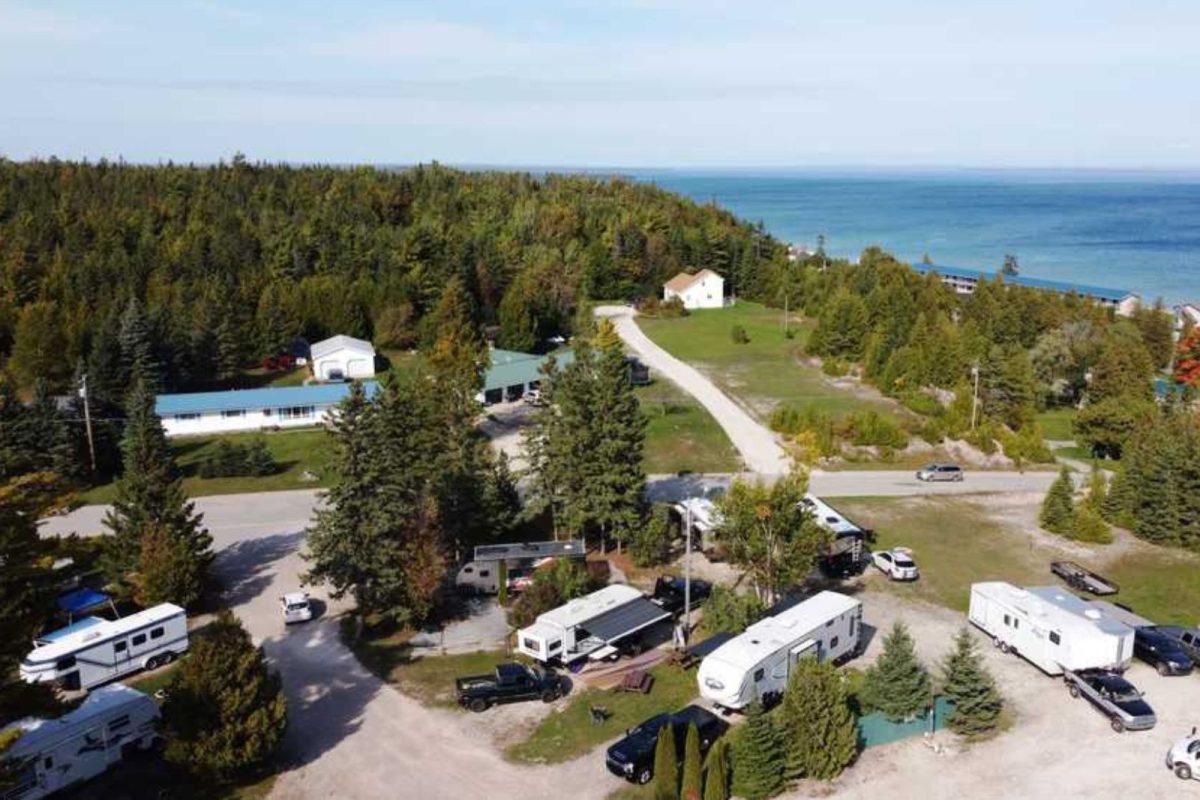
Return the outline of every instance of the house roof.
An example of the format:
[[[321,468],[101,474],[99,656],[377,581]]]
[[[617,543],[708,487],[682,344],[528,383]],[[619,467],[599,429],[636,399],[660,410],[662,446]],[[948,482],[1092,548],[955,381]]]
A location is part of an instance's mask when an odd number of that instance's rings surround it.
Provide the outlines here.
[[[327,339],[315,343],[310,346],[310,355],[312,359],[319,359],[342,349],[354,350],[373,357],[375,353],[374,345],[367,341],[344,335],[336,335]]]
[[[484,377],[484,391],[500,389],[510,386],[541,380],[543,376],[541,370],[552,356],[559,367],[572,363],[574,359],[573,351],[565,350],[542,356],[494,348],[491,352],[491,364]]]
[[[200,413],[242,409],[247,410],[296,406],[316,406],[325,407],[337,404],[349,393],[350,383],[332,383],[293,387],[273,387],[254,389],[157,395],[155,413],[161,417],[184,413]],[[379,385],[374,381],[364,381],[363,385],[368,397],[372,397]]]
[[[1078,294],[1113,302],[1117,302],[1136,295],[1133,291],[1062,281],[1030,277],[1022,275],[1002,275],[975,269],[943,265],[916,263],[913,268],[922,273],[932,272],[945,276],[976,280],[1000,277],[1008,284],[1038,289],[1050,290],[1062,293],[1074,292]]]
[[[692,285],[706,277],[715,277],[722,280],[724,279],[717,273],[707,268],[693,274],[685,272],[681,272],[669,280],[665,284],[665,288],[677,292],[681,292],[687,289]]]

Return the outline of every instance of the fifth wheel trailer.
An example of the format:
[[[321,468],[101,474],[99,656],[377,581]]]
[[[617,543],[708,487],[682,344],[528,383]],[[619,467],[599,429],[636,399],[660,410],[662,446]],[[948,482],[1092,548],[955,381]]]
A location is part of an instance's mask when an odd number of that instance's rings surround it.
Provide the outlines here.
[[[990,636],[1002,651],[1019,654],[1049,675],[1092,669],[1125,669],[1133,659],[1134,629],[1107,616],[1091,604],[1057,587],[1036,587],[1025,589],[1003,582],[984,582],[971,585],[969,620]]]
[[[39,800],[63,788],[99,775],[134,751],[150,749],[157,737],[156,724],[159,717],[158,705],[149,696],[120,684],[93,691],[78,708],[56,719],[25,719],[6,727],[3,732],[20,731],[20,736],[3,757],[14,776],[7,789],[0,789],[0,796],[8,800]]]
[[[824,591],[774,616],[765,618],[751,625],[741,634],[727,641],[702,660],[697,675],[700,694],[717,706],[738,711],[757,700],[768,702],[779,697],[785,689],[792,669],[801,659],[810,658],[839,662],[858,653],[862,624],[862,603],[855,599],[832,591]]]

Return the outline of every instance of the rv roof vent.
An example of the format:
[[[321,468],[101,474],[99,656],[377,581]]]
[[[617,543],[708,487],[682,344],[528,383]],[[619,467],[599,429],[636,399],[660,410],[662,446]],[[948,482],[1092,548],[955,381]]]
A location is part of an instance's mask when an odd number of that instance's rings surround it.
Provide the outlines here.
[[[1084,612],[1085,616],[1093,620],[1099,620],[1102,616],[1101,612],[1095,609],[1086,609]]]
[[[760,644],[760,641],[756,639],[752,639],[750,643],[756,645]]]

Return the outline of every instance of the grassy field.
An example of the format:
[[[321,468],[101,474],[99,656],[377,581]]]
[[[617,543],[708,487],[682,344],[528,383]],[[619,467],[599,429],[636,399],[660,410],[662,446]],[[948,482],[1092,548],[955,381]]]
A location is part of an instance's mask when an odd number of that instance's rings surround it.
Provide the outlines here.
[[[656,378],[651,385],[637,388],[636,393],[648,420],[646,434],[645,467],[646,473],[703,472],[728,472],[740,469],[740,458],[724,432],[704,407],[667,379]]]
[[[1043,437],[1048,440],[1059,441],[1068,441],[1074,439],[1072,424],[1077,412],[1073,407],[1051,409],[1038,413],[1035,419],[1042,429]]]
[[[969,498],[927,497],[852,499],[838,501],[837,507],[857,522],[876,529],[878,548],[905,546],[912,548],[922,576],[912,585],[880,581],[875,585],[902,596],[914,597],[965,612],[968,606],[970,584],[986,580],[1003,580],[1019,585],[1055,585],[1058,581],[1049,571],[1049,562],[1057,558],[1076,559],[1116,581],[1121,587],[1117,600],[1158,623],[1195,623],[1195,609],[1200,607],[1200,555],[1135,542],[1126,554],[1104,564],[1104,549],[1099,549],[1097,562],[1064,552],[1046,541],[999,523]]]
[[[532,763],[559,763],[573,759],[618,736],[626,729],[656,714],[681,709],[697,694],[695,674],[672,666],[662,665],[651,670],[655,678],[653,689],[646,695],[592,689],[572,694],[572,699],[563,711],[553,713],[539,724],[526,740],[510,747],[505,755],[514,761]],[[605,707],[612,714],[601,724],[593,723],[588,711],[591,704]]]
[[[327,436],[323,428],[305,428],[263,433],[238,433],[208,436],[181,437],[170,440],[178,464],[184,475],[184,487],[189,496],[195,497],[208,495],[310,488],[316,488],[325,485],[329,477],[327,462],[329,451]],[[270,476],[202,479],[196,475],[199,463],[220,439],[243,442],[261,435],[281,470]],[[79,500],[83,503],[111,503],[115,488],[113,484],[105,484],[81,493]],[[303,481],[300,476],[307,469],[320,477],[318,481]]]
[[[811,323],[793,318],[790,328],[796,335],[792,340],[783,336],[781,311],[740,300],[736,306],[720,309],[694,311],[684,318],[639,319],[638,323],[649,337],[670,353],[702,370],[727,392],[737,398],[765,419],[777,404],[786,403],[802,409],[811,407],[837,415],[874,409],[896,418],[908,417],[895,404],[882,400],[861,397],[831,385],[819,370],[799,363],[798,353],[811,328]],[[736,324],[746,329],[750,342],[735,345],[730,332]]]

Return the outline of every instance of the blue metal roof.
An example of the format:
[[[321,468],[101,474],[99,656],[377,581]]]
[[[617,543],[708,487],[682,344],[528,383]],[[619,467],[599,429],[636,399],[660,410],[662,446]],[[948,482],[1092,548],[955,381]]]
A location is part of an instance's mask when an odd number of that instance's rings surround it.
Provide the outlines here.
[[[230,410],[248,410],[297,406],[317,406],[326,407],[338,404],[350,391],[350,383],[332,383],[293,387],[274,387],[254,389],[172,394],[159,395],[156,399],[155,413],[161,417],[173,414],[215,412]],[[379,385],[374,381],[363,381],[368,398],[373,395]]]
[[[935,272],[941,275],[979,280],[985,278],[1003,277],[1004,281],[1009,284],[1066,293],[1071,292],[1100,299],[1118,302],[1127,297],[1136,294],[1128,290],[1111,288],[1018,275],[1013,276],[990,273],[980,270],[939,264],[935,265],[916,263],[912,267],[920,272]]]

